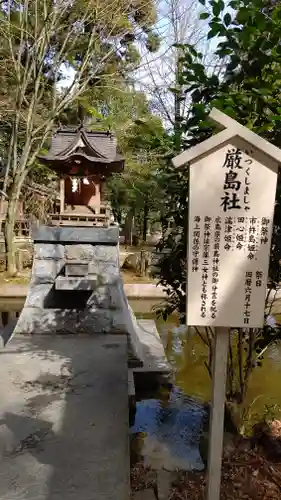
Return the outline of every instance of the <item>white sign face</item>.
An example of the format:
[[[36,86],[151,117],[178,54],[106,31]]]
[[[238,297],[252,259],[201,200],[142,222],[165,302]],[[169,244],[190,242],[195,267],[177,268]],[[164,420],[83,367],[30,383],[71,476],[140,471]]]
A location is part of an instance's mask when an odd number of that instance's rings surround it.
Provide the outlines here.
[[[267,285],[268,270],[277,176],[277,163],[262,153],[255,151],[253,147],[241,139],[235,138],[225,145],[193,163],[190,168],[189,227],[188,260],[188,282],[187,313],[188,325],[239,327],[262,327],[264,322],[264,310]]]

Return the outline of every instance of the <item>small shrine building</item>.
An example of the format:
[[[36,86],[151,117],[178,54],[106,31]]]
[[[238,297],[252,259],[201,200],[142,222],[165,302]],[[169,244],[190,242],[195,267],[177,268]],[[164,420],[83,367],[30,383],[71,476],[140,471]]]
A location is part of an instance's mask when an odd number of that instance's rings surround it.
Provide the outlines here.
[[[114,173],[121,172],[124,168],[124,158],[117,151],[117,142],[115,137],[111,132],[95,131],[88,131],[82,125],[75,129],[59,129],[52,137],[51,147],[46,156],[38,156],[39,161],[57,173],[60,180],[60,204],[57,213],[51,215],[51,223],[83,225],[103,225],[109,221],[110,211],[104,196],[104,188],[106,180]]]

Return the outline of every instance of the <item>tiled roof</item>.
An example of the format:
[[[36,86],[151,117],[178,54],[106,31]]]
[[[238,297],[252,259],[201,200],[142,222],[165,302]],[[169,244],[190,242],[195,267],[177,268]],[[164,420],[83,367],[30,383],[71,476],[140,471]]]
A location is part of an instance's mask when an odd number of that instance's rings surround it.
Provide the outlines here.
[[[107,132],[91,132],[82,128],[77,130],[68,129],[60,130],[53,136],[50,150],[49,151],[45,158],[56,160],[62,159],[73,154],[77,148],[84,147],[88,157],[99,158],[102,160],[106,160],[109,162],[116,161],[117,154],[117,145],[116,138],[111,134]]]

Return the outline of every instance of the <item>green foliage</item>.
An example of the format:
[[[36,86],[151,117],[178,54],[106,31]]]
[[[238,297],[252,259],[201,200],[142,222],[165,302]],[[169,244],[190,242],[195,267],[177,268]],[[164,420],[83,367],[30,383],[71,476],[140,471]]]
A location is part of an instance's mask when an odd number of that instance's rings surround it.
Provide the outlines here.
[[[54,126],[59,123],[73,123],[78,114],[73,111],[73,106],[78,110],[80,101],[86,99],[90,109],[97,106],[92,104],[94,95],[98,104],[103,101],[97,95],[113,87],[124,86],[128,73],[136,69],[140,60],[140,51],[145,46],[150,50],[157,50],[157,37],[154,33],[153,28],[156,21],[156,12],[154,0],[149,0],[144,3],[137,0],[129,3],[125,0],[106,0],[101,2],[97,0],[26,0],[22,2],[6,1],[1,3],[0,10],[1,21],[0,26],[1,45],[0,50],[0,81],[1,85],[0,114],[3,125],[0,140],[1,148],[5,152],[6,174],[3,189],[8,198],[8,205],[5,228],[5,239],[8,271],[12,276],[16,271],[13,237],[17,204],[26,179],[32,169],[37,167],[36,158],[49,139]],[[66,69],[71,74],[70,81],[66,82]]]
[[[126,167],[124,172],[118,176],[114,175],[108,184],[108,194],[115,217],[122,226],[125,222],[126,218],[130,213],[135,218],[140,231],[139,236],[145,241],[148,221],[153,222],[159,219],[159,215],[162,211],[164,203],[163,194],[163,187],[160,182],[162,172],[163,160],[169,149],[169,138],[164,131],[160,120],[150,115],[143,99],[139,96],[135,96],[139,98],[140,107],[132,120],[131,115],[132,109],[128,110],[129,116],[126,123],[126,127],[117,127],[116,132],[119,139],[120,148],[126,159]],[[138,99],[134,99],[135,105]]]
[[[223,15],[224,7],[223,2],[210,2],[212,13],[209,23],[209,37],[219,37],[216,54],[219,59],[219,65],[225,64],[223,76],[209,75],[204,66],[201,54],[188,45],[183,46],[182,79],[191,100],[191,107],[187,116],[182,121],[183,147],[187,148],[209,137],[214,131],[207,117],[211,108],[215,106],[276,145],[281,145],[281,113],[280,92],[281,70],[281,49],[279,36],[281,28],[281,7],[280,3],[272,5],[269,16],[262,0],[244,1],[235,2],[237,11],[232,15],[228,13]],[[281,241],[280,182],[278,182],[273,234],[272,250],[270,258],[270,285],[275,288],[281,280],[281,270],[279,262],[281,258]],[[179,276],[172,273],[167,277],[167,263],[163,262],[161,269],[161,279],[166,276],[164,284],[174,289]],[[184,242],[185,236],[183,229],[185,221],[184,214],[176,225],[183,238],[181,260],[185,264]],[[183,200],[186,194],[186,185],[179,178],[178,191],[184,193]],[[171,183],[168,183],[166,197],[175,196],[170,189]],[[166,217],[173,219],[175,215],[172,210],[167,212]],[[180,312],[184,309],[185,298],[183,294]],[[162,243],[170,249],[168,240]]]
[[[281,47],[280,43],[281,21],[281,3],[267,4],[261,0],[237,0],[226,5],[221,1],[212,1],[208,4],[208,13],[201,14],[201,19],[209,19],[208,39],[217,38],[216,54],[219,67],[224,67],[221,76],[211,75],[205,69],[202,56],[188,45],[182,46],[183,54],[181,80],[189,96],[191,104],[189,111],[182,121],[182,147],[187,148],[206,139],[216,131],[208,120],[208,114],[213,105],[277,146],[281,146],[281,110],[280,93],[281,71]],[[173,310],[177,310],[184,317],[186,306],[186,295],[185,290],[187,223],[188,169],[181,175],[170,169],[167,182],[165,196],[169,203],[165,216],[167,221],[173,221],[173,229],[168,231],[158,247],[160,251],[165,253],[160,262],[159,278],[162,285],[168,290],[169,296],[165,309],[160,312],[165,316]],[[265,352],[269,345],[280,339],[280,327],[273,328],[267,325],[261,330],[251,330],[246,333],[238,330],[232,350],[235,355],[235,369],[228,371],[228,399],[239,404],[243,401],[252,370],[261,364]],[[281,280],[281,210],[280,206],[281,194],[281,180],[279,175],[277,192],[269,273],[269,287],[276,290]],[[204,335],[199,333],[212,351],[212,338],[207,330]],[[177,199],[176,211],[170,203]],[[236,10],[230,14],[229,7]],[[206,1],[200,1],[204,6]]]

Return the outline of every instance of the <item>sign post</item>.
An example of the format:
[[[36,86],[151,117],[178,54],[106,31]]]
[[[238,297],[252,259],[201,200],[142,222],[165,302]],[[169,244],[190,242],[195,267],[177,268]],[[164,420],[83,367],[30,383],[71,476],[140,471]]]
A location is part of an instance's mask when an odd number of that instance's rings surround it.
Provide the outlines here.
[[[214,108],[209,117],[223,130],[200,144],[180,154],[173,159],[174,166],[180,168],[189,163],[189,204],[187,313],[187,326],[210,326],[216,329],[215,345],[212,372],[212,400],[209,442],[207,500],[220,500],[221,465],[223,446],[224,414],[229,328],[258,328],[263,326],[265,302],[278,167],[281,162],[281,150]]]

